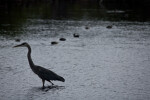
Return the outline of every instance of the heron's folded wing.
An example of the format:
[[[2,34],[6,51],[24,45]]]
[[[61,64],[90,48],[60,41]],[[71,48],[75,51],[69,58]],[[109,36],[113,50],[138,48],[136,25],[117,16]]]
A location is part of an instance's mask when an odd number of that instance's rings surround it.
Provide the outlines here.
[[[38,75],[39,77],[45,80],[49,80],[47,81],[52,80],[58,80],[59,77],[61,77],[52,71],[42,67],[38,66],[38,73],[39,71]]]

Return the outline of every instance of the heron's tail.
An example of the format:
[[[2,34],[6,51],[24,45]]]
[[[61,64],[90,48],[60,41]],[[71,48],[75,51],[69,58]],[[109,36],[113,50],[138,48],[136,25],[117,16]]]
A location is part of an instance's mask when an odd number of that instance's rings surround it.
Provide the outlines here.
[[[65,79],[63,77],[59,76],[58,79],[60,81],[65,82]]]

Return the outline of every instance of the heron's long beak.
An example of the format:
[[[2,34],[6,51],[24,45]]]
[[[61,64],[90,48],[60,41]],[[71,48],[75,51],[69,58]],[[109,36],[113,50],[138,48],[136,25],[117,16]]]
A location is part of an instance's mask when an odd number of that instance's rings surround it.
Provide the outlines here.
[[[20,45],[13,46],[13,48],[18,47],[22,47],[21,43]]]

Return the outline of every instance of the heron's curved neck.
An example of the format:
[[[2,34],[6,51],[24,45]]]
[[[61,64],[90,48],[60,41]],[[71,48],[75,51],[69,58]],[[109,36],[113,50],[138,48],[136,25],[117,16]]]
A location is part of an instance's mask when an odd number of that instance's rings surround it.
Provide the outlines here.
[[[27,55],[30,67],[34,66],[34,64],[31,57],[31,48],[28,44],[27,49],[28,47],[28,54]]]

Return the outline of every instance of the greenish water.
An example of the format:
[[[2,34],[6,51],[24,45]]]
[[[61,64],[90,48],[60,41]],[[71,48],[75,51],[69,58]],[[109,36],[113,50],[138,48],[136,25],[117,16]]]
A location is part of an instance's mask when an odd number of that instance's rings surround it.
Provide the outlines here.
[[[82,2],[79,4],[80,3],[70,2],[61,2],[59,3],[39,3],[21,6],[1,7],[0,10],[0,35],[4,35],[15,36],[24,33],[23,27],[25,27],[26,23],[30,20],[68,20],[87,21],[116,21],[118,22],[123,21],[127,21],[136,22],[134,21],[143,22],[149,22],[150,20],[149,14],[147,8],[136,8],[127,7],[116,5],[111,4],[103,5],[104,4],[100,5],[95,3],[89,3]]]

